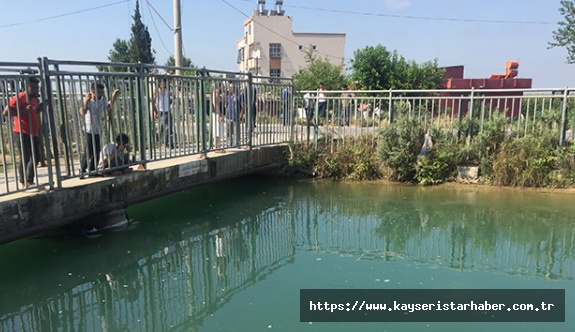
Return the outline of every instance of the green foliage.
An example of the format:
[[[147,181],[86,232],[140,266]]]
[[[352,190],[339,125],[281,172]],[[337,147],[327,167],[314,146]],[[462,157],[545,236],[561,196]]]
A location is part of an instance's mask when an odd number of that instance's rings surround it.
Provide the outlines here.
[[[182,67],[195,67],[195,65],[190,58],[186,57],[183,57],[182,60]],[[171,67],[175,67],[175,60],[174,56],[170,55],[170,56],[167,61],[166,60],[165,66]]]
[[[151,38],[147,26],[144,25],[141,19],[141,15],[139,9],[139,1],[136,1],[136,6],[135,13],[133,17],[134,22],[131,28],[131,38],[129,44],[130,47],[129,52],[131,62],[136,63],[154,64],[155,60],[151,44]]]
[[[378,140],[367,138],[344,141],[326,139],[319,142],[317,148],[310,144],[290,145],[291,153],[285,174],[292,175],[303,174],[307,176],[336,179],[361,180],[382,178],[404,182],[416,182],[422,185],[434,185],[453,180],[457,166],[480,166],[480,182],[505,186],[542,187],[546,186],[563,187],[575,186],[575,145],[568,141],[564,147],[559,147],[558,130],[546,128],[549,124],[543,119],[534,124],[535,128],[541,128],[533,134],[518,138],[508,127],[510,120],[503,112],[492,112],[483,123],[481,132],[474,134],[469,144],[464,140],[457,141],[456,132],[436,129],[431,132],[433,147],[422,157],[418,160],[418,155],[425,140],[425,130],[416,118],[400,117],[393,123],[381,129]]]
[[[555,166],[557,170],[555,173],[554,184],[559,187],[569,187],[575,185],[575,145],[571,141],[567,146],[557,149],[556,152],[557,157]]]
[[[352,72],[351,76],[352,80],[360,82],[361,87],[367,90],[410,89],[435,89],[442,81],[444,70],[438,68],[436,59],[432,62],[426,62],[418,65],[415,61],[408,61],[396,51],[391,52],[381,45],[377,45],[376,47],[368,46],[363,49],[354,51],[354,58],[351,62],[351,66]]]
[[[108,58],[111,62],[118,63],[130,63],[130,59],[129,52],[130,47],[127,41],[120,39],[116,39],[113,45],[113,49],[110,52]]]
[[[322,142],[318,143],[317,149],[310,145],[304,143],[290,144],[290,156],[288,159],[288,165],[284,172],[286,175],[293,176],[301,175],[310,176],[321,178],[330,178],[340,180],[373,180],[381,177],[379,166],[376,156],[375,150],[375,146],[370,138],[363,138],[358,140],[336,141],[330,143]]]
[[[476,144],[460,144],[456,149],[454,153],[454,160],[457,166],[478,166],[481,161],[481,151]],[[476,142],[475,140],[472,142]]]
[[[182,67],[195,67],[195,65],[190,58],[184,57],[182,59]],[[170,67],[175,67],[175,60],[174,56],[170,56],[167,61],[166,60],[165,66]],[[183,74],[189,76],[194,76],[199,74],[194,70],[184,70]],[[170,71],[171,74],[173,74],[173,71]]]
[[[343,63],[340,65],[334,65],[326,58],[323,59],[313,56],[313,49],[307,53],[306,58],[308,65],[306,68],[300,69],[297,73],[293,75],[294,84],[294,88],[299,91],[308,90],[314,90],[318,88],[319,83],[324,83],[325,90],[339,90],[342,84],[345,82],[344,69]]]
[[[568,53],[567,62],[571,64],[575,63],[575,31],[573,28],[575,25],[575,4],[573,1],[561,0],[561,7],[558,9],[563,17],[564,21],[557,22],[559,26],[553,33],[554,42],[549,42],[549,48],[558,47],[565,47]]]
[[[378,145],[378,156],[383,165],[387,170],[387,177],[392,180],[411,182],[415,181],[417,157],[424,141],[424,130],[415,118],[410,119],[406,117],[401,117],[394,123],[382,129],[380,133],[381,139]]]
[[[445,161],[433,156],[424,156],[417,162],[416,173],[415,178],[419,184],[423,186],[440,184],[448,181],[452,177],[451,166]]]
[[[287,166],[284,170],[284,174],[288,176],[314,176],[315,174],[314,169],[318,156],[316,149],[310,144],[302,143],[289,143],[289,151],[288,162]]]
[[[465,118],[457,128],[461,133],[462,139],[455,148],[455,162],[457,166],[478,166],[484,176],[489,177],[492,172],[492,165],[494,157],[498,152],[506,136],[506,131],[505,126],[509,120],[506,116],[504,111],[494,111],[483,121],[483,129],[481,130],[478,119],[480,115],[476,111],[474,119]],[[473,126],[471,141],[467,145],[467,136],[470,126]]]
[[[499,152],[494,158],[492,178],[493,183],[497,185],[510,186],[518,186],[535,187],[546,186],[552,183],[552,175],[557,158],[554,153],[554,148],[551,140],[545,137],[536,137],[529,135],[524,137],[512,140],[507,140],[503,143]]]
[[[416,166],[416,173],[415,177],[418,183],[422,185],[435,185],[447,182],[453,178],[456,166],[456,149],[451,137],[444,135],[437,135],[436,133],[434,145],[431,151],[425,155],[421,157]]]

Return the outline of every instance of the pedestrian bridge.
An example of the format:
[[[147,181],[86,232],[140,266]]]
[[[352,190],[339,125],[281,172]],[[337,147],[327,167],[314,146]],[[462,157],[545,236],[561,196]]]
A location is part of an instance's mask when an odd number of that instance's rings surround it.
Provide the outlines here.
[[[17,115],[0,119],[0,154],[0,244],[70,224],[76,227],[105,227],[126,221],[125,206],[203,184],[279,167],[285,162],[284,150],[287,142],[294,140],[293,119],[286,115],[288,109],[293,109],[293,87],[291,79],[256,77],[250,74],[198,69],[182,75],[173,74],[176,68],[135,64],[120,64],[53,60],[44,58],[35,63],[0,63],[0,106],[2,110],[17,96],[24,96],[27,102],[33,97],[27,92],[32,81],[40,81],[40,100],[44,106],[38,113],[40,128],[37,153],[31,153],[33,146],[25,146],[23,134],[13,133],[15,122],[29,115],[18,105],[14,108]],[[129,164],[99,168],[100,150],[120,133],[127,134],[130,143],[127,148],[132,158]],[[91,114],[84,110],[89,99],[109,101],[112,108]],[[162,82],[168,95],[169,112],[158,116],[157,97]],[[102,173],[114,171],[127,166],[133,171],[124,175],[101,177]],[[99,134],[86,131],[88,121],[101,124]],[[28,159],[28,166],[24,171],[19,161]],[[111,97],[117,90],[119,94],[116,99]]]
[[[49,231],[64,226],[70,226],[78,230],[85,231],[125,225],[127,221],[126,209],[129,205],[206,184],[254,173],[270,171],[277,169],[285,164],[286,144],[254,148],[250,150],[238,149],[229,149],[224,153],[209,152],[204,156],[200,155],[186,156],[147,163],[145,168],[134,166],[133,172],[116,176],[92,177],[83,179],[75,178],[62,181],[61,189],[55,190],[33,188],[8,195],[0,196],[0,244]]]

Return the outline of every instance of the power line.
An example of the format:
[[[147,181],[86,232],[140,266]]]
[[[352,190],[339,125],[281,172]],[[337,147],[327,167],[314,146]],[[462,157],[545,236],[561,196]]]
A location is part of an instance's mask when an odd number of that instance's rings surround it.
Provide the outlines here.
[[[360,12],[341,10],[325,8],[317,8],[301,6],[290,6],[286,6],[287,7],[309,10],[347,14],[361,15],[366,16],[373,16],[394,18],[401,19],[424,20],[439,21],[462,22],[487,23],[504,24],[531,24],[542,25],[555,24],[555,23],[539,21],[518,21],[496,20],[475,19],[461,18],[452,18],[420,16],[400,15],[377,13]]]
[[[40,22],[50,20],[67,16],[69,16],[81,13],[95,10],[116,5],[127,2],[131,1],[129,0],[122,0],[124,1],[119,1],[117,2],[99,6],[81,10],[76,11],[62,14],[54,16],[37,19],[21,22],[8,24],[4,25],[0,25],[0,28],[4,28],[17,26]]]
[[[174,30],[166,21],[159,13],[150,3],[148,0],[146,0],[147,3],[149,7],[153,9],[153,10],[164,23],[170,30],[170,31],[174,31]]]
[[[150,1],[146,1],[148,5],[148,9],[150,13],[150,17],[152,21],[159,38],[161,43],[168,54],[172,55],[172,54],[168,48],[166,46],[162,38],[158,28],[153,17],[151,10],[152,9],[159,15],[157,11],[153,8],[149,2]],[[170,30],[172,30],[169,26]],[[165,20],[164,23],[166,23]]]
[[[537,21],[520,21],[498,20],[477,19],[463,18],[432,17],[428,16],[423,16],[401,15],[366,12],[351,11],[326,8],[319,8],[303,6],[297,6],[286,4],[284,4],[283,7],[317,11],[326,12],[331,12],[335,13],[368,16],[386,17],[400,19],[422,20],[439,21],[464,22],[499,24],[523,24],[544,25],[557,24],[553,22]],[[240,0],[240,1],[253,3],[253,0]]]

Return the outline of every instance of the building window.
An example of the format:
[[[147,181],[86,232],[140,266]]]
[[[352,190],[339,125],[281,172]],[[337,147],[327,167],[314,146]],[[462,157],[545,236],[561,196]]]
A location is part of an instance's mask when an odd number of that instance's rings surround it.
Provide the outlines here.
[[[245,58],[244,52],[244,48],[241,48],[238,50],[237,61],[238,64],[243,62]]]
[[[270,77],[281,77],[281,69],[270,69]]]
[[[270,58],[280,58],[281,56],[281,44],[270,44],[269,47],[269,54]]]

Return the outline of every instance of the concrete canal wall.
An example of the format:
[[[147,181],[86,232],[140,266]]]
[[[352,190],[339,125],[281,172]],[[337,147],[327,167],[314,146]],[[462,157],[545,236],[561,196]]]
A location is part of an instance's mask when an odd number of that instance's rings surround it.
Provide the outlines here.
[[[204,159],[196,155],[148,163],[144,170],[135,170],[131,173],[117,176],[90,178],[82,180],[72,179],[64,181],[62,189],[31,193],[21,193],[5,196],[0,201],[0,244],[5,243],[65,226],[86,229],[109,227],[127,222],[126,207],[130,205],[198,186],[265,171],[280,167],[286,163],[286,145],[262,147],[248,151],[233,149],[223,154],[209,153]]]

